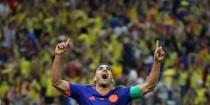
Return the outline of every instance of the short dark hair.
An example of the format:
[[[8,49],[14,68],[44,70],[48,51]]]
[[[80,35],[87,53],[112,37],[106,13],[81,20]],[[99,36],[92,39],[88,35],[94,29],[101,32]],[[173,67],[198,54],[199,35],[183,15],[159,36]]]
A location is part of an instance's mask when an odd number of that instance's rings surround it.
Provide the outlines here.
[[[97,68],[101,66],[102,65],[106,65],[110,67],[111,69],[112,66],[110,64],[106,63],[100,63],[102,64],[98,64],[97,67]]]

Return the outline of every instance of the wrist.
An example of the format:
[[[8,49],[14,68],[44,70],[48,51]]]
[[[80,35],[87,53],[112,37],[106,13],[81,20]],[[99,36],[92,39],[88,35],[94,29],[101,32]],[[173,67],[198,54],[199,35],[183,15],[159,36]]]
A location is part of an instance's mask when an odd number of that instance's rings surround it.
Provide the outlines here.
[[[60,57],[62,55],[60,54],[56,54],[55,52],[55,56]]]
[[[152,61],[156,64],[160,64],[162,62],[155,59]]]

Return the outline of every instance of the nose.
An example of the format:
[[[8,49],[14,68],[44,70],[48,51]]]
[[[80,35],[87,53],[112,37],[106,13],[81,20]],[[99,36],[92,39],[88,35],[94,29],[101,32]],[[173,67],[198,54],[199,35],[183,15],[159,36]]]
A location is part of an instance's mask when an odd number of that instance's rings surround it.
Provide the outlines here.
[[[106,72],[107,73],[108,72],[105,68],[102,72]]]

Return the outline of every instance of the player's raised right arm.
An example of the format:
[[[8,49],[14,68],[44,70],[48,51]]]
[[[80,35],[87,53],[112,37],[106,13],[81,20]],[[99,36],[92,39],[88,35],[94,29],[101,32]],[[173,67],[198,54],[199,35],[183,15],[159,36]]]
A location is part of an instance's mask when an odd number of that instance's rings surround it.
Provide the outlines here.
[[[56,45],[55,52],[55,56],[52,67],[52,77],[51,75],[52,84],[53,86],[63,93],[67,95],[70,95],[69,90],[69,82],[64,80],[62,80],[61,75],[61,55],[69,48],[69,44],[70,40],[69,38],[66,42],[58,43],[60,44]]]

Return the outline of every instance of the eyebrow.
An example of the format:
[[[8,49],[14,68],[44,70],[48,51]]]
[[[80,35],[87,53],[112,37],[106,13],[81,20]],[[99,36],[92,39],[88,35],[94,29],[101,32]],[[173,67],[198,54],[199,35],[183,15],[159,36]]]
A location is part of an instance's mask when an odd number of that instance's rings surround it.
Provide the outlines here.
[[[110,70],[112,70],[110,66],[103,67],[99,66],[99,68],[98,66],[96,70],[99,69],[106,68]]]

